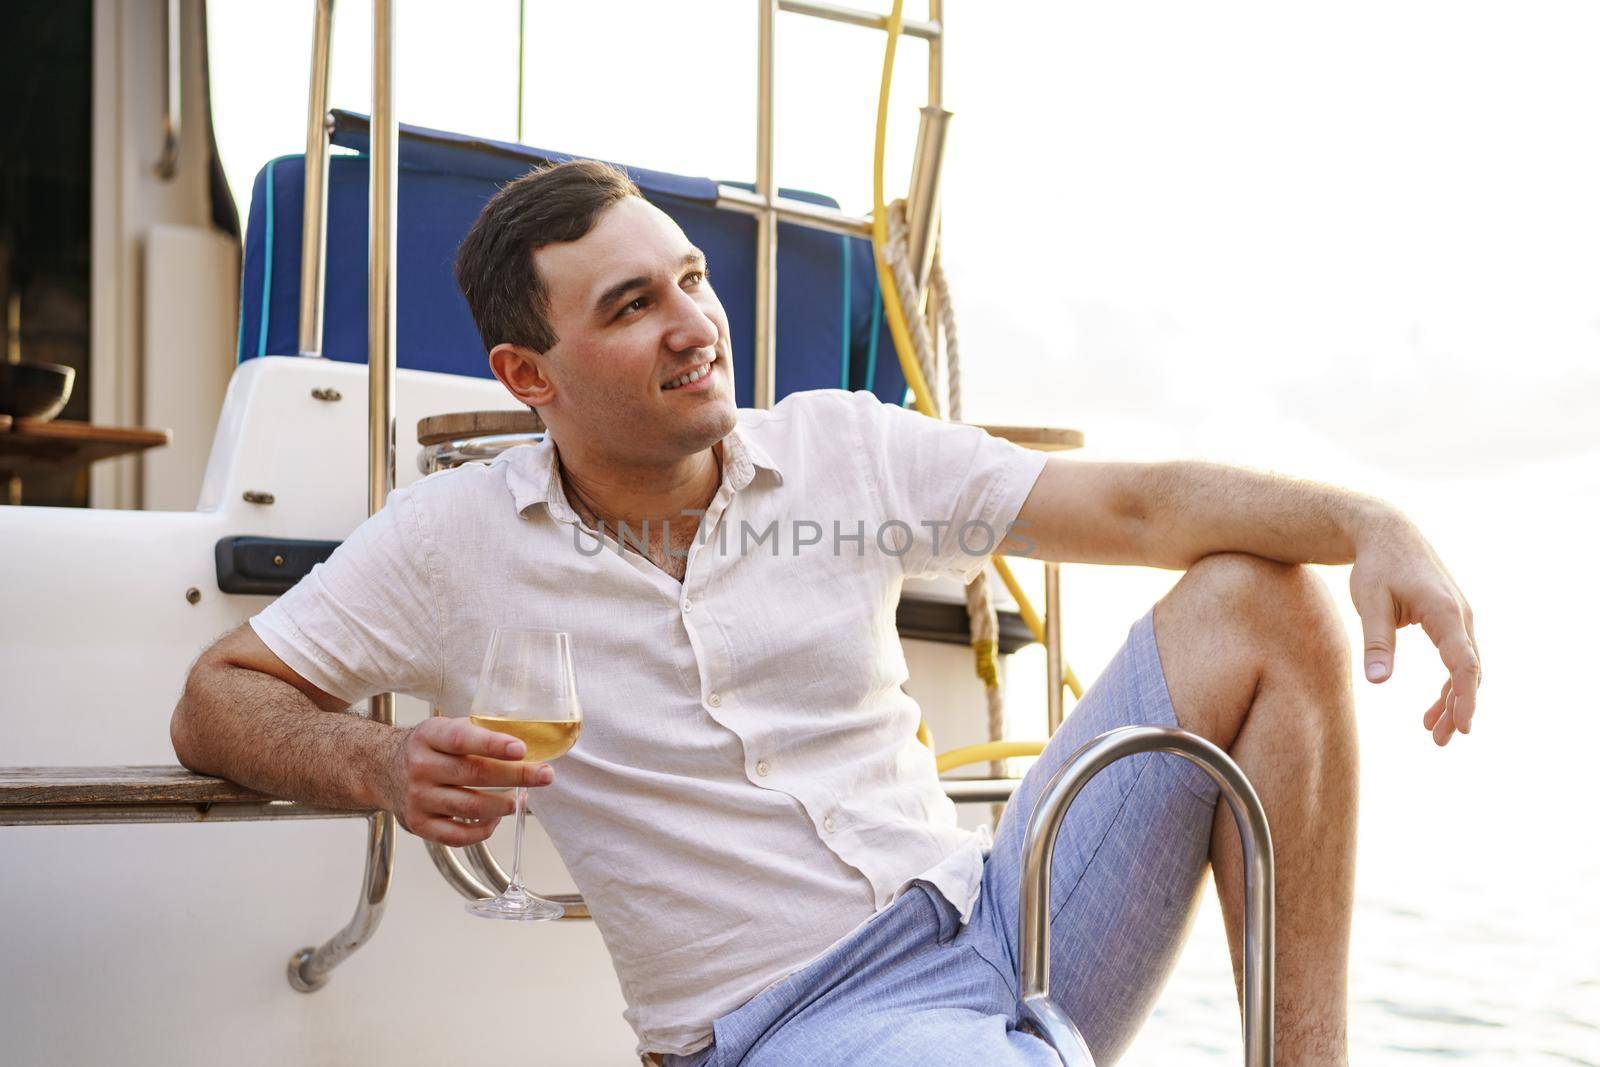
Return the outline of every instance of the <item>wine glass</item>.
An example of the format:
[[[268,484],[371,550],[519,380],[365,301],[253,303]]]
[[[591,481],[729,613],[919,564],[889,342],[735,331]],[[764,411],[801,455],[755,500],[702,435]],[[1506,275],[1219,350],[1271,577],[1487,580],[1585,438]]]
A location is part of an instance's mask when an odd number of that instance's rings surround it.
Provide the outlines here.
[[[469,713],[470,721],[475,725],[509,735],[523,742],[526,749],[522,762],[548,762],[571,750],[581,731],[581,711],[575,685],[570,636],[566,632],[536,631],[498,628],[493,631]],[[480,917],[532,921],[559,919],[565,912],[561,905],[529,893],[521,880],[521,863],[526,807],[526,787],[517,787],[515,849],[509,885],[497,898],[468,902],[467,911]]]

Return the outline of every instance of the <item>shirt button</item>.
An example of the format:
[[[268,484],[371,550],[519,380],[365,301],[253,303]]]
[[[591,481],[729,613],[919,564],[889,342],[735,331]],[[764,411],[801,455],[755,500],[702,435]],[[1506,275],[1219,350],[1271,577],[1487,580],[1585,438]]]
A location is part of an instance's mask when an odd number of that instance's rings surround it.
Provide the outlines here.
[[[768,775],[770,770],[769,764],[764,760],[759,760],[756,765],[756,772],[758,776],[764,777]]]
[[[829,815],[824,819],[823,826],[825,831],[831,833],[835,831],[837,827],[836,821],[833,815]]]
[[[713,693],[709,695],[707,702],[711,707],[716,708],[721,706],[722,699],[719,693]]]
[[[690,613],[692,610],[692,601],[686,597],[682,602],[681,608],[684,613]]]

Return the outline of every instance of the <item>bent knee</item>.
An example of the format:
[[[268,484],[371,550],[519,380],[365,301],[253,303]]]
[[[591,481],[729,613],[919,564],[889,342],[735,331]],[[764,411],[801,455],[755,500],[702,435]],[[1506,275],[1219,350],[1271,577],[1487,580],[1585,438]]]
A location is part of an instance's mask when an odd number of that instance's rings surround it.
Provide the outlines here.
[[[1240,552],[1222,552],[1203,557],[1190,568],[1179,584],[1189,583],[1211,609],[1239,624],[1260,647],[1286,654],[1295,665],[1349,671],[1349,640],[1334,598],[1322,578],[1308,565],[1283,563]]]

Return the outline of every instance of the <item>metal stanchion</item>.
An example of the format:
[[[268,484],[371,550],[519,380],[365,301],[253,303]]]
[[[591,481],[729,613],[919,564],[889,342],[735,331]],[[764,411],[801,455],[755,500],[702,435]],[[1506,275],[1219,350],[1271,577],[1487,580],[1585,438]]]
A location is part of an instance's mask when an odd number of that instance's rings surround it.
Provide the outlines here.
[[[369,462],[368,515],[380,511],[394,482],[394,438],[396,193],[398,181],[398,125],[394,108],[394,37],[393,0],[374,0],[373,98],[369,188]],[[290,957],[289,982],[298,991],[311,992],[325,984],[329,972],[371,937],[381,919],[392,874],[396,822],[392,813],[380,812],[370,816],[366,865],[362,893],[353,917],[339,933],[319,947],[302,949]],[[394,725],[394,694],[372,696],[368,714],[373,721]]]

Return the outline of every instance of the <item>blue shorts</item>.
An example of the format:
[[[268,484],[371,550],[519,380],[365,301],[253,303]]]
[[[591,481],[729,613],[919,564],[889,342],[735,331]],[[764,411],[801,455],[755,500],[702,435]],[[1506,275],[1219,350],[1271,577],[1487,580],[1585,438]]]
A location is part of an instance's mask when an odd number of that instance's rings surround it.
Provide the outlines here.
[[[1152,610],[1131,627],[1128,640],[1070,714],[1008,804],[985,868],[981,894],[967,925],[938,891],[921,881],[820,958],[714,1023],[714,1045],[689,1056],[663,1058],[671,1067],[808,1067],[861,1064],[883,1067],[1060,1064],[1043,1040],[1017,1029],[1016,948],[1021,848],[1027,817],[1049,777],[1071,753],[1092,737],[1125,724],[1177,725],[1156,647]],[[1055,855],[1051,902],[1051,995],[1075,1022],[1102,1066],[1122,1056],[1153,1007],[1187,936],[1205,876],[1217,787],[1201,769],[1170,753],[1145,753],[1116,762],[1096,776],[1071,806]]]

